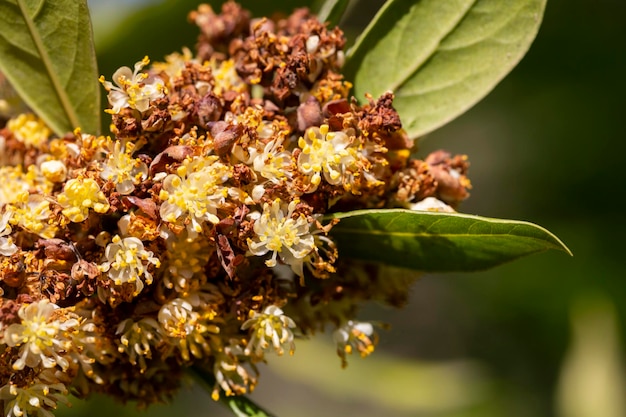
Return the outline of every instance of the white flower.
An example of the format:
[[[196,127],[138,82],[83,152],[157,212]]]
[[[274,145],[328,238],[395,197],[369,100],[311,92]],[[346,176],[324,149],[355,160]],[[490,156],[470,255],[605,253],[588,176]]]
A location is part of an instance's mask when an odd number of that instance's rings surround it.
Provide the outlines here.
[[[5,256],[10,256],[14,254],[18,250],[17,246],[13,243],[12,238],[9,236],[12,230],[10,225],[8,223],[12,215],[12,211],[6,211],[0,218],[0,255]]]
[[[118,286],[124,283],[135,283],[135,289],[134,296],[138,295],[142,290],[144,286],[142,279],[148,284],[152,284],[152,276],[148,271],[149,262],[159,268],[160,264],[159,259],[153,256],[153,252],[145,250],[142,241],[135,237],[127,237],[122,239],[119,235],[113,237],[111,244],[106,245],[105,254],[106,261],[99,266],[101,272],[107,272],[110,279]]]
[[[204,271],[204,267],[207,263],[214,250],[207,239],[190,239],[186,230],[178,234],[171,232],[167,227],[163,227],[161,231],[161,237],[166,241],[166,255],[163,260],[161,281],[166,289],[173,289],[180,293],[187,293],[201,282]]]
[[[9,383],[0,388],[0,403],[4,403],[4,415],[7,417],[55,417],[51,410],[57,409],[57,403],[60,402],[70,405],[65,396],[68,392],[64,383],[58,381],[58,379],[51,370],[46,370],[37,376],[31,385],[24,387],[19,387],[13,383]]]
[[[410,204],[409,208],[412,210],[417,211],[445,212],[456,212],[453,208],[442,201],[434,197],[428,197],[418,202]]]
[[[334,331],[333,337],[337,347],[337,353],[342,358],[342,366],[347,366],[346,354],[350,354],[356,349],[359,353],[361,357],[365,357],[373,353],[377,340],[377,335],[371,323],[350,320]]]
[[[100,81],[109,92],[108,97],[109,102],[113,108],[109,112],[113,114],[119,114],[123,108],[132,108],[144,113],[149,107],[151,101],[164,97],[167,91],[163,81],[159,77],[153,76],[140,72],[150,62],[147,56],[141,61],[137,62],[134,67],[134,71],[125,66],[118,69],[113,75],[112,79],[117,86],[101,77]]]
[[[240,363],[239,358],[245,355],[240,346],[233,344],[224,347],[223,352],[216,352],[215,362],[213,371],[215,376],[216,381],[212,393],[213,400],[217,401],[219,398],[219,389],[221,388],[227,396],[238,395],[242,395],[253,390],[256,383],[256,378],[248,372],[248,370]]]
[[[79,321],[70,314],[54,314],[59,307],[45,299],[19,308],[18,315],[21,319],[21,324],[13,323],[4,330],[4,342],[10,347],[20,347],[19,358],[13,365],[14,370],[20,370],[27,366],[33,369],[40,364],[45,368],[51,368],[57,365],[66,370],[70,364],[65,357],[72,346],[71,335],[79,325]]]
[[[252,335],[245,350],[246,355],[253,353],[257,356],[262,357],[267,348],[271,346],[278,355],[282,355],[286,346],[289,350],[292,355],[295,349],[293,329],[296,325],[292,319],[285,315],[281,309],[273,304],[264,309],[263,313],[254,312],[253,316],[244,323],[241,328],[243,330],[252,329]]]
[[[100,176],[103,180],[112,181],[116,186],[116,191],[123,195],[127,195],[132,193],[136,185],[147,178],[148,172],[148,168],[146,164],[139,159],[131,157],[133,146],[121,141],[117,141],[109,146],[110,150],[107,160],[103,164]]]
[[[204,336],[204,333],[211,332],[216,333],[220,330],[214,325],[207,325],[203,323],[201,315],[197,312],[193,311],[193,306],[189,301],[179,298],[177,298],[162,306],[158,314],[158,321],[165,336],[169,338],[173,345],[179,348],[182,359],[188,362],[191,358],[190,353],[196,358],[201,358],[211,352],[208,342]]]
[[[162,339],[158,331],[160,325],[152,318],[148,317],[135,321],[132,319],[123,320],[118,326],[116,330],[116,334],[121,335],[119,341],[118,352],[128,354],[130,364],[137,365],[143,370],[147,369],[146,359],[152,359],[152,348]]]
[[[65,181],[67,173],[67,168],[63,162],[58,160],[48,160],[40,163],[40,169],[42,174],[48,181],[55,182],[59,183]]]
[[[34,233],[45,239],[53,238],[58,228],[55,223],[49,220],[54,215],[50,208],[50,203],[45,196],[38,194],[27,194],[23,193],[20,197],[20,202],[15,205],[15,211],[10,223],[16,224],[29,232]]]
[[[251,154],[253,162],[253,168],[263,177],[278,185],[284,179],[290,178],[290,171],[292,163],[291,153],[283,149],[282,140],[278,138],[268,142],[260,152],[255,149]]]
[[[253,239],[248,239],[248,247],[251,254],[258,256],[262,256],[271,251],[273,256],[265,262],[267,266],[272,267],[277,265],[277,256],[283,262],[291,266],[294,273],[303,276],[303,266],[304,260],[315,248],[314,237],[310,232],[310,226],[305,215],[301,213],[294,217],[294,211],[300,200],[292,200],[286,208],[279,198],[270,204],[265,202],[262,215],[254,222],[253,230],[257,236]]]

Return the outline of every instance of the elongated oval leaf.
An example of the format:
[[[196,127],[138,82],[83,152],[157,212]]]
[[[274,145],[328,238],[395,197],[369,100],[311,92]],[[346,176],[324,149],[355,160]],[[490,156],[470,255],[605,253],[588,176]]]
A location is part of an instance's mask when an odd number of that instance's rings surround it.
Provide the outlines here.
[[[85,0],[0,0],[0,69],[23,99],[59,136],[80,126],[84,132],[98,133],[100,126],[100,91],[89,11]]]
[[[340,219],[339,223],[332,228],[331,233],[338,246],[340,256],[393,265],[427,272],[472,271],[486,269],[523,256],[551,249],[561,250],[571,254],[569,250],[558,238],[542,227],[527,222],[493,219],[457,213],[443,213],[393,209],[389,210],[361,210],[352,212],[335,214],[331,217]]]
[[[330,27],[338,25],[341,19],[349,4],[349,0],[326,0],[322,5],[317,15],[319,20],[322,22],[328,22]]]
[[[450,121],[468,109],[490,92],[503,77],[510,72],[526,53],[537,33],[547,0],[388,0],[348,54],[344,72],[349,80],[354,80],[356,98],[361,99],[367,91],[376,97],[388,90],[396,94],[395,106],[409,135],[413,138],[424,135]]]

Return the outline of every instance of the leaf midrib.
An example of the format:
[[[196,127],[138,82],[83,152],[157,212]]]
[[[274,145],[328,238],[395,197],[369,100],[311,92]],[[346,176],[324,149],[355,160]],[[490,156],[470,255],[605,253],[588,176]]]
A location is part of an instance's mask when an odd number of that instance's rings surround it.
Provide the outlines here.
[[[46,70],[46,74],[50,80],[54,91],[57,96],[68,119],[72,127],[75,128],[79,126],[78,118],[72,106],[69,98],[52,66],[51,60],[45,48],[43,41],[40,37],[34,22],[28,13],[28,10],[23,0],[17,0],[22,16],[27,26],[30,35],[40,56],[42,62]],[[40,7],[35,15],[42,9]]]
[[[495,238],[500,237],[514,236],[519,239],[526,239],[539,241],[554,244],[552,241],[531,236],[522,236],[509,233],[447,233],[425,232],[390,232],[385,230],[365,229],[367,230],[344,227],[332,229],[331,234],[345,234],[374,235],[383,235],[405,237],[432,237],[455,238],[477,237],[481,238],[486,237],[491,237]]]

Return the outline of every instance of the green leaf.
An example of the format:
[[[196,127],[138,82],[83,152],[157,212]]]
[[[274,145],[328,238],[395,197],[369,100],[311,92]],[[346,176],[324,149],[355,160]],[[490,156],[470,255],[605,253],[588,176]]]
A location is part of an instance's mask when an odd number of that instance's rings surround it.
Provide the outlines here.
[[[317,15],[318,19],[322,22],[328,22],[330,27],[338,25],[349,3],[349,0],[326,0],[321,7]]]
[[[341,219],[331,230],[331,234],[338,247],[341,256],[413,269],[428,272],[472,271],[490,268],[523,256],[551,249],[561,250],[571,255],[570,251],[556,236],[539,226],[527,222],[493,219],[457,213],[444,213],[395,209],[388,210],[361,210],[345,213],[337,213],[328,217]]]
[[[273,415],[264,410],[247,397],[243,395],[233,396],[226,396],[224,392],[220,390],[220,394],[219,401],[231,410],[236,417],[273,417]],[[188,372],[209,391],[213,390],[216,383],[213,373],[201,368],[201,367],[196,366],[194,367],[188,368]]]
[[[355,96],[361,100],[367,91],[376,97],[387,91],[393,91],[396,96],[394,104],[410,137],[414,138],[425,134],[447,123],[467,110],[491,91],[502,78],[512,70],[525,54],[536,35],[542,19],[546,0],[413,0],[388,0],[348,53],[344,73],[349,80],[353,80]]]
[[[59,136],[80,126],[84,133],[98,133],[100,128],[100,91],[89,11],[85,0],[0,0],[0,70],[7,78],[22,98]]]

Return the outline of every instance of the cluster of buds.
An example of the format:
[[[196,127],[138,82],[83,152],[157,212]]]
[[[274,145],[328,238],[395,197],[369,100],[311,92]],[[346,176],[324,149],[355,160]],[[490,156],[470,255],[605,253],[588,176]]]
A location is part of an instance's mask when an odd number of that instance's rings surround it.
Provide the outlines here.
[[[37,117],[25,113],[0,125],[0,397],[6,416],[47,415],[68,392],[81,397],[96,392],[144,404],[167,400],[176,390],[185,367],[196,367],[215,375],[214,396],[249,393],[258,379],[255,365],[270,353],[294,352],[296,339],[333,326],[338,351],[344,363],[348,353],[371,354],[377,338],[372,324],[355,321],[357,306],[368,299],[399,305],[405,300],[410,279],[380,281],[372,269],[357,266],[342,258],[332,239],[333,222],[323,221],[327,213],[365,208],[403,207],[448,210],[467,197],[466,158],[439,151],[422,160],[411,158],[412,141],[405,136],[390,92],[361,106],[348,96],[351,86],[340,74],[345,39],[339,28],[330,29],[303,9],[282,20],[253,19],[235,3],[226,3],[220,15],[203,5],[189,16],[201,29],[196,55],[186,49],[150,66],[148,58],[114,73],[112,83],[101,77],[110,105],[112,137],[99,137],[79,130],[56,138]]]

